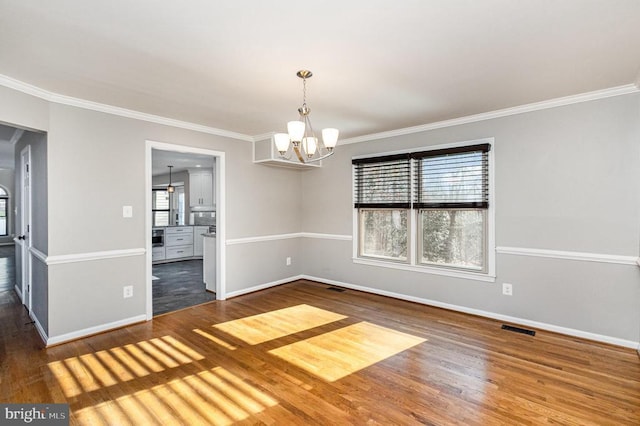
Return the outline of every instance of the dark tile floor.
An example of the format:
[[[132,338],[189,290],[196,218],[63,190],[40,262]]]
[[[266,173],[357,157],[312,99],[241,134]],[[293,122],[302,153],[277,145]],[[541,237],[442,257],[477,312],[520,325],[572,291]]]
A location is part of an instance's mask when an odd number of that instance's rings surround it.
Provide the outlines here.
[[[188,260],[184,261],[153,265],[152,276],[159,278],[152,281],[153,306],[153,314],[157,315],[215,300],[215,294],[205,290],[205,285],[203,281],[203,260]]]
[[[9,246],[0,246],[0,291],[5,291],[14,288],[16,279],[15,274],[15,248],[13,244]]]

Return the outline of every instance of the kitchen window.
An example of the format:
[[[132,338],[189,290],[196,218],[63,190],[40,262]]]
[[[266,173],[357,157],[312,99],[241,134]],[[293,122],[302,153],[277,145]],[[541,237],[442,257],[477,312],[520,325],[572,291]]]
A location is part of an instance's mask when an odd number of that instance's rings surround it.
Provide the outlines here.
[[[154,189],[152,192],[152,227],[158,227],[169,226],[170,212],[170,204],[169,202],[170,198],[169,193],[165,190],[160,190]]]
[[[7,191],[3,188],[0,188],[0,236],[8,236],[8,207],[9,199]]]
[[[409,269],[429,272],[434,270],[493,275],[493,229],[490,208],[491,188],[490,163],[491,143],[473,143],[405,153],[353,159],[354,177],[354,206],[357,217],[356,259],[385,262],[396,267],[406,265]]]

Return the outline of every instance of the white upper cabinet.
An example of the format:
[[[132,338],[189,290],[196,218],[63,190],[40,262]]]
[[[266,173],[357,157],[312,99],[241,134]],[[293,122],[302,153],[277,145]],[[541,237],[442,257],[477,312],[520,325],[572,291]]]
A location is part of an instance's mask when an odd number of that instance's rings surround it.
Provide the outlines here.
[[[214,210],[215,206],[214,197],[213,172],[208,170],[202,171],[189,171],[189,184],[190,206],[193,210],[194,208],[202,210]]]

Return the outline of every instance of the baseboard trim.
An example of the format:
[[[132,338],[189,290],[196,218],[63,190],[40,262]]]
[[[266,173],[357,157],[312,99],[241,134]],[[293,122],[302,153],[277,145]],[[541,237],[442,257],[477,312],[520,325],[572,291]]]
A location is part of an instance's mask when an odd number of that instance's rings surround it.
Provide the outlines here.
[[[267,283],[244,289],[232,292],[227,293],[226,296],[227,299],[258,291],[273,287],[284,284],[301,279],[305,279],[303,275],[298,275],[274,281]]]
[[[640,342],[627,340],[583,331],[530,320],[520,318],[451,304],[441,302],[367,287],[343,282],[306,275],[302,275],[301,279],[309,280],[365,292],[394,298],[450,310],[479,316],[553,332],[565,335],[633,349],[637,349],[640,344]]]
[[[47,334],[37,318],[33,312],[30,312],[29,316],[34,322],[34,324],[39,335],[46,347],[48,339],[48,338]]]
[[[22,293],[20,288],[17,283],[16,285],[15,283],[14,288],[15,290],[18,295],[19,298],[22,302]]]
[[[138,323],[144,322],[148,319],[145,314],[144,314],[100,325],[79,330],[48,338],[45,343],[47,347],[86,337],[119,328]]]

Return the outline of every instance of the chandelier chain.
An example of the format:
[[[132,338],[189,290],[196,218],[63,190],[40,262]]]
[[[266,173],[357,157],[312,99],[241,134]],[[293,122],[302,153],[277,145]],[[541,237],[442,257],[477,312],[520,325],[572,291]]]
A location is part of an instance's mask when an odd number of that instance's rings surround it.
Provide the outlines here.
[[[303,107],[306,107],[306,78],[303,78]]]

